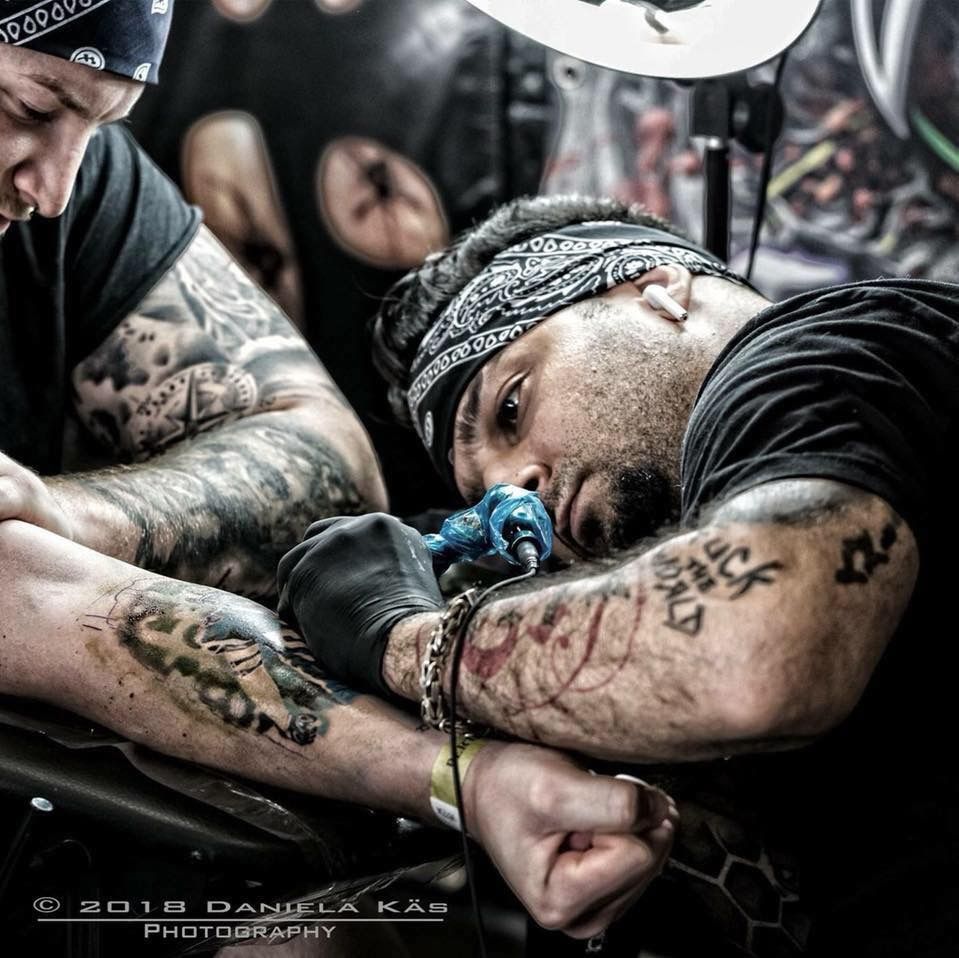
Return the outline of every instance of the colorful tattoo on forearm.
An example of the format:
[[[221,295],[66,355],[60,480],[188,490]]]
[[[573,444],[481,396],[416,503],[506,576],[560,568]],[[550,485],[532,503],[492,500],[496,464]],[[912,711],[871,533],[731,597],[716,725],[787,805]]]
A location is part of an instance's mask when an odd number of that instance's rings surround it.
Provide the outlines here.
[[[266,609],[246,600],[204,587],[146,577],[130,580],[102,597],[80,620],[82,627],[116,640],[141,666],[156,676],[170,680],[165,687],[172,701],[193,720],[200,710],[227,724],[299,746],[308,745],[328,730],[330,709],[352,701],[356,693],[324,675],[301,639]]]

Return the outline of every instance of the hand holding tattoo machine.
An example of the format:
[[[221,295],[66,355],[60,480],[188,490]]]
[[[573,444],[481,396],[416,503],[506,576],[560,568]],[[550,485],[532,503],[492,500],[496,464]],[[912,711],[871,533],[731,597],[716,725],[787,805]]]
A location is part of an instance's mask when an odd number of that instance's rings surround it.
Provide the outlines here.
[[[432,553],[434,568],[438,575],[454,562],[497,555],[513,565],[523,566],[526,571],[538,571],[540,564],[552,551],[552,525],[540,498],[534,493],[503,482],[491,487],[480,502],[473,506],[455,513],[445,520],[438,534],[424,535],[424,542]]]
[[[464,636],[477,609],[492,592],[512,582],[534,576],[539,570],[541,560],[549,556],[552,549],[552,525],[541,500],[535,493],[501,482],[491,487],[478,504],[447,517],[438,534],[425,535],[422,539],[432,554],[434,571],[439,575],[453,562],[495,555],[523,568],[524,572],[501,581],[477,595],[477,589],[470,589],[455,597],[446,608],[431,634],[420,676],[422,718],[427,725],[454,734],[458,725],[464,733],[467,727],[457,721],[455,705],[458,669]],[[450,679],[451,689],[448,704],[443,689],[443,673],[448,659],[452,662]]]
[[[543,505],[535,493],[502,484],[492,488],[478,505],[448,518],[438,536],[424,537],[394,517],[382,514],[329,518],[313,523],[302,542],[282,558],[277,571],[280,618],[298,628],[321,665],[355,689],[370,690],[389,698],[392,694],[381,676],[382,662],[391,630],[401,620],[420,613],[443,610],[445,604],[435,575],[453,561],[497,554],[533,573],[552,550],[552,527]]]

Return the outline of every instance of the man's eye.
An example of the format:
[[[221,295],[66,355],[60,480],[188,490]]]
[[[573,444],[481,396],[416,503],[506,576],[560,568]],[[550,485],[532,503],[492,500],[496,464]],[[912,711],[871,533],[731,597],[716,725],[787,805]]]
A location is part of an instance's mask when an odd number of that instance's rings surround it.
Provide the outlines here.
[[[514,432],[518,421],[520,404],[519,397],[520,386],[518,384],[513,387],[502,401],[497,411],[496,419],[497,425],[504,432]]]
[[[39,124],[47,123],[51,122],[54,114],[36,109],[23,101],[18,101],[19,118],[21,121]]]

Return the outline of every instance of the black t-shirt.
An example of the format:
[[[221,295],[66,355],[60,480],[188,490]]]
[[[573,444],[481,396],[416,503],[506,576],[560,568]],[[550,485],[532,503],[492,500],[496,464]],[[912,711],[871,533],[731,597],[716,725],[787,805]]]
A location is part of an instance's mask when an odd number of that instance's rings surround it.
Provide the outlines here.
[[[801,897],[814,916],[811,944],[815,955],[898,956],[954,955],[959,947],[959,788],[955,713],[957,668],[953,560],[959,540],[959,505],[955,451],[959,428],[959,286],[924,281],[892,280],[850,285],[795,297],[759,313],[727,346],[710,371],[694,407],[685,438],[682,471],[684,521],[691,523],[702,508],[769,480],[800,477],[838,480],[881,496],[906,520],[919,542],[920,574],[911,602],[859,705],[845,723],[810,747],[790,754],[736,759],[763,797],[767,819],[777,835],[788,835],[799,854]]]
[[[36,217],[28,223],[14,223],[0,241],[0,451],[46,475],[60,470],[65,416],[70,403],[70,373],[144,298],[171,266],[196,233],[200,213],[186,204],[175,188],[119,126],[107,126],[91,139],[69,203],[62,217],[46,220]]]

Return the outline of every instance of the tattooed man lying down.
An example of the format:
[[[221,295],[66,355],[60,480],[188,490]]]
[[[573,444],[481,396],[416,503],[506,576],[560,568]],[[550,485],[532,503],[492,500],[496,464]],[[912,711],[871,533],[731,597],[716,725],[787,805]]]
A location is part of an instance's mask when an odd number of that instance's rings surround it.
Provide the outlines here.
[[[706,917],[720,921],[743,954],[946,955],[959,939],[959,781],[952,738],[957,647],[954,638],[952,559],[959,533],[954,454],[959,424],[959,286],[916,280],[883,280],[816,291],[773,305],[713,257],[644,213],[602,200],[545,196],[511,203],[398,283],[377,320],[374,343],[398,413],[414,425],[438,470],[470,501],[501,480],[540,492],[573,568],[481,608],[466,640],[459,697],[469,715],[517,736],[620,761],[670,764],[671,790],[683,815],[671,870],[702,881]],[[325,522],[281,563],[281,610],[333,673],[357,687],[378,686],[414,699],[425,642],[440,616],[428,576],[417,573],[416,542],[395,519],[362,517]],[[750,808],[750,823],[691,821],[683,806],[684,780],[699,789],[736,778],[735,805]],[[363,584],[386,577],[391,566],[406,579],[404,594],[356,597]],[[720,954],[719,945],[682,948],[668,954]],[[324,570],[332,558],[353,574],[333,579]],[[678,531],[627,549],[678,520]]]

